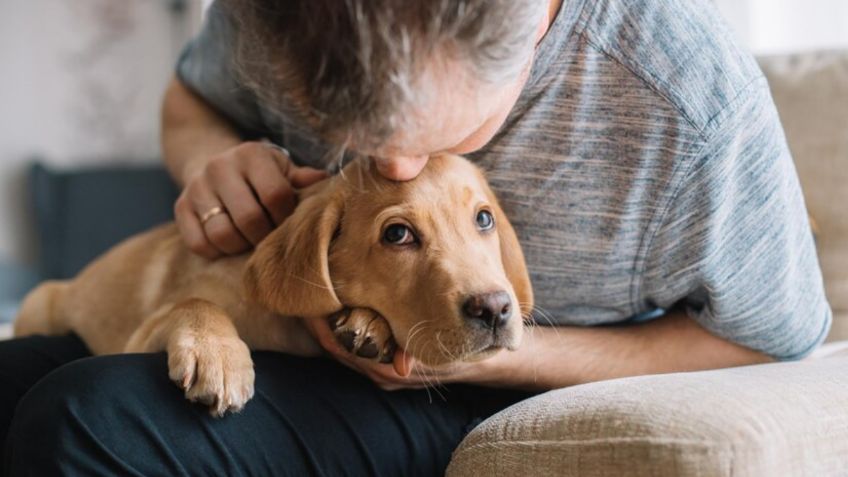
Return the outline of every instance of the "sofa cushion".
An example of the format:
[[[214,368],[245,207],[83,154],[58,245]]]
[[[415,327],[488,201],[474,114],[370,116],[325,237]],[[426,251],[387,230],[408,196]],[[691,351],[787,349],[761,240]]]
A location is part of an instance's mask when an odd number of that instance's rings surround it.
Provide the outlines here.
[[[828,342],[840,341],[844,341],[848,340],[848,311],[835,312],[833,316],[833,322],[828,339]]]
[[[844,475],[848,462],[848,355],[800,362],[760,365],[713,371],[635,377],[588,384],[545,393],[503,410],[473,430],[455,452],[447,474],[452,477],[482,475],[621,476],[762,476],[781,475],[804,476]]]
[[[808,208],[818,227],[817,245],[828,298],[835,312],[848,312],[848,123],[848,51],[812,53],[761,58],[760,64],[767,77],[782,120],[802,185]],[[847,339],[848,335],[837,335],[846,327],[834,322],[834,331],[830,338]]]

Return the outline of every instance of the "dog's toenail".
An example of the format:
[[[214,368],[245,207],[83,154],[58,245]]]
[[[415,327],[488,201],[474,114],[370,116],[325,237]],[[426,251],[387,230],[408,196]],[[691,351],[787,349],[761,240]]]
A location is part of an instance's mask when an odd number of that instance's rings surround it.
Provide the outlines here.
[[[363,343],[356,352],[356,355],[365,358],[375,358],[380,353],[375,343],[371,337],[367,337]]]
[[[394,357],[397,347],[397,345],[394,339],[389,339],[385,344],[382,351],[379,362],[382,363],[390,363],[393,361]]]
[[[336,335],[337,340],[347,351],[352,352],[354,348],[355,333],[349,330],[348,331],[344,331]]]
[[[345,324],[348,319],[350,315],[349,310],[342,310],[333,314],[329,318],[329,325],[331,330],[335,330],[339,327]]]

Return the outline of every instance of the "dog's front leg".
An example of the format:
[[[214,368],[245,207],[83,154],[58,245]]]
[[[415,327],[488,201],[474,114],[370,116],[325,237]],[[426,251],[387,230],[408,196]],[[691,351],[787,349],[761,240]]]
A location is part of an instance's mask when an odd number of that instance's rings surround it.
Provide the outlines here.
[[[185,397],[194,402],[200,402],[209,406],[212,414],[219,417],[229,411],[238,412],[254,394],[254,371],[249,349],[240,338],[230,318],[222,308],[206,300],[191,299],[177,304],[164,307],[144,322],[131,336],[125,348],[125,352],[152,352],[166,350],[168,355],[169,377],[185,391]]]

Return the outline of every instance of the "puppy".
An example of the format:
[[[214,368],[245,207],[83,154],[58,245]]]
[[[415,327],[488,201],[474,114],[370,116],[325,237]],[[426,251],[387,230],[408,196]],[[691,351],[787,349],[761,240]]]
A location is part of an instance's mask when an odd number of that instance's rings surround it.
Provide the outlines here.
[[[215,416],[241,409],[253,395],[254,371],[249,350],[273,350],[304,356],[319,356],[323,351],[297,317],[329,319],[341,344],[361,356],[391,362],[396,343],[418,360],[432,366],[486,358],[502,349],[517,349],[522,336],[522,317],[528,316],[534,298],[518,239],[479,170],[461,157],[445,155],[433,158],[417,178],[406,183],[384,180],[367,161],[353,161],[338,175],[299,192],[300,203],[293,214],[258,245],[253,254],[208,261],[189,252],[173,223],[125,240],[88,266],[74,280],[45,282],[26,297],[15,325],[15,335],[77,333],[95,354],[168,351],[169,376],[182,388],[187,398],[208,405]]]

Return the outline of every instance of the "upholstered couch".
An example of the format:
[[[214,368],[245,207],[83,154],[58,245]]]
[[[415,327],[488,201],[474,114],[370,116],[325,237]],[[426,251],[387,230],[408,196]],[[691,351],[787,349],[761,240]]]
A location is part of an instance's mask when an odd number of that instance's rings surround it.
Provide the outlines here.
[[[834,317],[829,343],[813,356],[801,362],[780,363],[705,372],[671,374],[612,380],[552,391],[520,403],[493,416],[471,432],[455,452],[447,474],[451,477],[504,475],[604,476],[848,476],[848,341],[848,312],[848,52],[823,52],[761,59],[761,65],[769,80],[805,192],[808,209],[815,222],[819,256]]]

